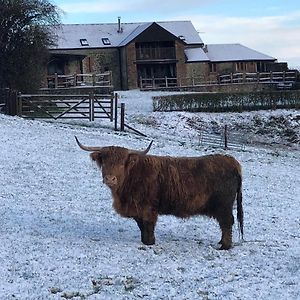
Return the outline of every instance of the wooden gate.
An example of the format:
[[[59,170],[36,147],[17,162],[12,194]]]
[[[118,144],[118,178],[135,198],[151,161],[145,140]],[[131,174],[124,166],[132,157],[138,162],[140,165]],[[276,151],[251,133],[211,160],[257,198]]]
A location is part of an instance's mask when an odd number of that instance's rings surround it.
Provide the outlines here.
[[[30,95],[20,94],[17,99],[17,115],[24,118],[42,118],[63,119],[86,119],[93,121],[98,118],[108,118],[112,122],[114,119],[114,98],[113,93],[105,95],[95,94],[92,93],[88,95],[56,95],[51,94],[47,95],[38,95],[40,94]]]

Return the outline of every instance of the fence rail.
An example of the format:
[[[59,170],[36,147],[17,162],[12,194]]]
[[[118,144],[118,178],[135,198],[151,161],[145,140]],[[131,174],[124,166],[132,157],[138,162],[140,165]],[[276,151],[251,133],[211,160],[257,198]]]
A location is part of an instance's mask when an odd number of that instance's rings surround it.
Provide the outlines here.
[[[113,72],[109,71],[108,72],[97,74],[77,74],[63,75],[59,75],[56,73],[52,75],[47,76],[47,84],[48,88],[64,88],[80,86],[90,86],[111,87],[112,85],[112,73]]]
[[[199,133],[198,137],[199,141],[198,142],[200,146],[205,146],[222,148],[227,149],[240,149],[240,150],[244,149],[247,142],[245,138],[239,134],[235,133],[225,125],[224,127],[219,134],[214,134],[206,132],[202,129]]]
[[[153,88],[172,87],[176,87],[177,85],[177,78],[164,77],[162,78],[142,78],[141,76],[140,81],[140,88],[142,89]]]
[[[291,83],[296,81],[297,77],[297,72],[295,71],[285,71],[281,72],[277,72],[247,73],[232,73],[224,75],[219,75],[218,80],[219,83],[249,83],[253,82],[262,83]]]
[[[290,71],[276,72],[264,72],[246,73],[248,72],[240,73],[233,73],[222,75],[198,76],[178,78],[171,78],[167,77],[161,78],[140,78],[140,89],[166,88],[179,87],[193,86],[204,85],[227,84],[257,83],[263,84],[264,83],[269,83],[276,84],[279,89],[290,89],[297,80],[298,70],[290,70]]]

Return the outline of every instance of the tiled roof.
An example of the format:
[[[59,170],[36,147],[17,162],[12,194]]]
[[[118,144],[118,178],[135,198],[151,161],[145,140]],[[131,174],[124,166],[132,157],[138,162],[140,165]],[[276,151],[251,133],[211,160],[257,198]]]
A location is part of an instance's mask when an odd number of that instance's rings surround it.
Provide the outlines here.
[[[154,22],[142,23],[121,23],[122,30],[118,32],[118,23],[98,24],[65,24],[54,30],[57,36],[57,46],[51,49],[70,49],[95,48],[118,47],[124,46],[130,42],[150,26]],[[155,22],[160,26],[170,32],[170,33],[184,41],[187,45],[191,44],[200,45],[203,43],[196,30],[190,21],[171,21],[167,22]],[[108,43],[103,44],[103,39],[108,39]],[[84,43],[83,43],[79,40],[84,40]]]
[[[197,48],[188,48],[184,50],[186,56],[187,62],[208,62],[210,61],[203,49],[204,48],[199,47]]]
[[[257,60],[261,61],[262,60],[273,61],[277,59],[252,49],[240,44],[206,44],[207,50],[206,54],[211,62],[215,62],[238,61],[244,61],[251,60],[253,61]]]
[[[208,44],[203,47],[189,48],[185,49],[185,54],[188,62],[208,62],[206,61],[215,62],[222,62],[245,61],[274,61],[277,59],[252,49],[240,44]]]

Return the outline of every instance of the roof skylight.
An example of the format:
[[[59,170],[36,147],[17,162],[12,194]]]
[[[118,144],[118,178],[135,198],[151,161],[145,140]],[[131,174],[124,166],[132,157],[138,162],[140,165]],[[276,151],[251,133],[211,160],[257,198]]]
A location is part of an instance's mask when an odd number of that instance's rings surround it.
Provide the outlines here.
[[[110,38],[102,38],[102,41],[104,45],[111,45],[111,43],[109,39]]]
[[[87,40],[88,39],[80,39],[81,46],[89,46],[89,44]]]

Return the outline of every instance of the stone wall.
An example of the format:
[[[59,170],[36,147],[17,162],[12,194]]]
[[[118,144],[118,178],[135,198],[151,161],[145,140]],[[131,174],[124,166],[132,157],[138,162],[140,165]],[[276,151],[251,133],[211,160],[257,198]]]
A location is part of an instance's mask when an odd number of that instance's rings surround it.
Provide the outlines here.
[[[208,63],[202,62],[201,63],[197,62],[198,63],[187,63],[186,66],[187,74],[187,78],[181,80],[181,85],[185,86],[186,85],[192,85],[193,83],[192,78],[195,78],[194,83],[195,84],[197,84],[197,82],[207,82],[209,77],[209,67]]]
[[[104,49],[86,50],[85,54],[88,56],[83,60],[83,73],[102,73],[106,71],[112,71],[112,83],[115,89],[119,89],[121,85],[120,71],[119,62],[119,53],[117,49],[110,48],[108,49]]]
[[[175,46],[177,65],[176,63],[177,73],[177,78],[178,82],[179,82],[185,78],[187,77],[187,66],[185,62],[186,60],[184,52],[184,45],[181,43],[177,41],[175,41]]]
[[[137,67],[135,62],[136,60],[136,54],[135,43],[133,42],[128,45],[127,44],[126,50],[127,58],[126,56],[127,62],[127,72],[128,80],[127,84],[128,84],[127,88],[125,86],[122,88],[126,89],[135,89],[138,87],[137,78]]]

